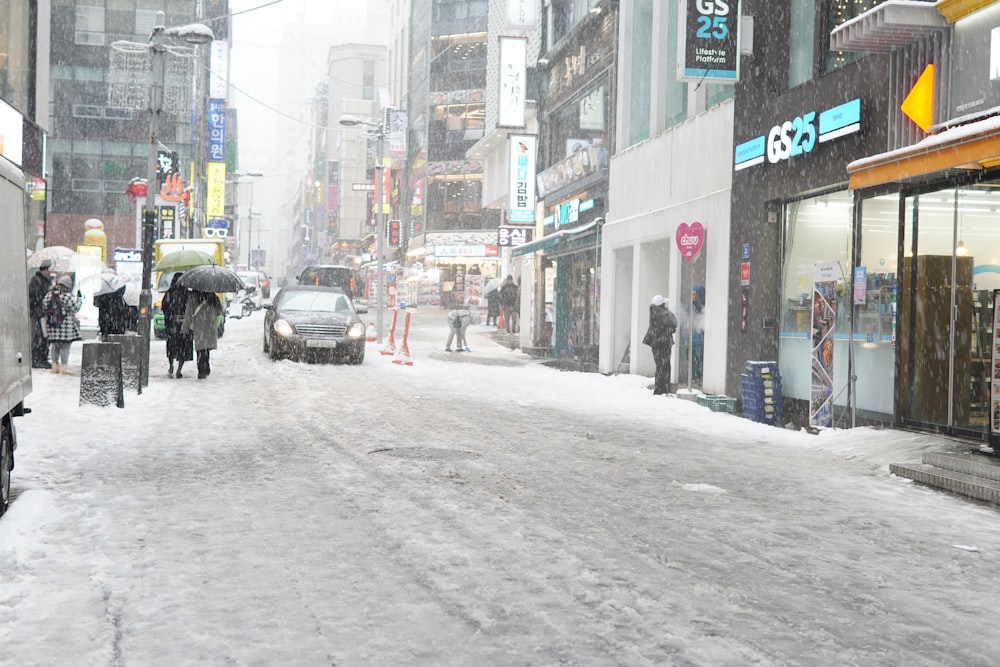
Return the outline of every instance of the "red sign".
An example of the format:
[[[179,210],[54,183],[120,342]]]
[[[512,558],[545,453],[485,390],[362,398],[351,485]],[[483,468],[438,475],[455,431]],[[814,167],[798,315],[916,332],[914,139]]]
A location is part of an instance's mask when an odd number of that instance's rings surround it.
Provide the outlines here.
[[[750,262],[743,262],[740,267],[741,279],[741,286],[748,286],[750,281]]]

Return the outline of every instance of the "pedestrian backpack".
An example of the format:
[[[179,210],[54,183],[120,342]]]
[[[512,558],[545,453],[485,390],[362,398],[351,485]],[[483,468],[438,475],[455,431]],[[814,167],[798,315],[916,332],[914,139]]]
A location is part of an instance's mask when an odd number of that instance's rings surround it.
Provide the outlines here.
[[[48,326],[57,327],[63,323],[64,315],[59,295],[53,294],[50,299],[46,309],[46,322]]]

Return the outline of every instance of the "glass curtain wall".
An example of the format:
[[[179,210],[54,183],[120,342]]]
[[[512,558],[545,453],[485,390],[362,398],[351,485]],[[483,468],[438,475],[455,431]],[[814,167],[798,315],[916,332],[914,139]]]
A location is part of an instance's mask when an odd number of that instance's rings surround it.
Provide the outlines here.
[[[1000,190],[996,183],[951,188],[905,197],[904,256],[900,274],[899,314],[898,331],[901,417],[905,423],[941,428],[958,433],[983,434],[987,427],[991,354],[994,343],[992,327],[993,291],[1000,288]]]
[[[782,377],[782,397],[809,401],[811,396],[812,292],[817,263],[839,262],[833,356],[833,404],[846,408],[848,397],[848,368],[851,302],[847,290],[851,273],[853,199],[848,191],[842,190],[791,202],[785,205],[782,277],[782,312],[779,342],[779,369]]]

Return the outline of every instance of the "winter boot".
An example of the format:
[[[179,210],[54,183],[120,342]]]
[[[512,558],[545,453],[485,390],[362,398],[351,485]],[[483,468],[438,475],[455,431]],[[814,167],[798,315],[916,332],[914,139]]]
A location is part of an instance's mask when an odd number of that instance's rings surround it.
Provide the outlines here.
[[[182,361],[178,361],[175,377],[177,378],[181,378],[183,377],[181,372],[184,362]]]
[[[173,360],[171,359],[169,360],[168,369],[168,376],[173,378],[174,374],[174,369]]]

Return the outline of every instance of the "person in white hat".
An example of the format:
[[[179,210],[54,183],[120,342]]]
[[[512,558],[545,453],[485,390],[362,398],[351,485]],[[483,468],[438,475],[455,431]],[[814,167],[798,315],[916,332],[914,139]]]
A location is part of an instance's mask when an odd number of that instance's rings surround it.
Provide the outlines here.
[[[51,352],[53,373],[71,374],[68,366],[71,342],[81,339],[79,323],[77,314],[82,302],[81,297],[72,295],[73,279],[68,274],[58,278],[57,283],[44,299],[45,315]]]
[[[670,360],[674,333],[677,327],[677,318],[669,308],[669,300],[663,296],[658,294],[651,299],[649,314],[649,327],[642,342],[651,347],[656,367],[654,381],[653,395],[668,394],[670,385],[671,365]]]

